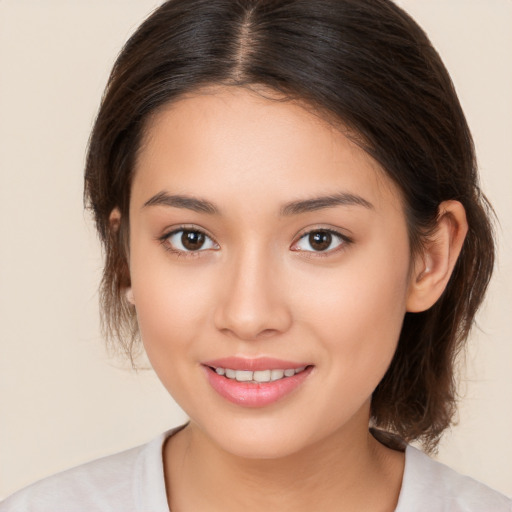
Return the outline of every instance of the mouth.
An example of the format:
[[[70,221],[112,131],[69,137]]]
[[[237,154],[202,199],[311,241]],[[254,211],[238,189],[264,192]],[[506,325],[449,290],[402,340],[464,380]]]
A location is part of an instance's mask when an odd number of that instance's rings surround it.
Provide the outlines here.
[[[275,403],[301,388],[313,371],[314,366],[310,364],[287,362],[268,358],[254,359],[228,358],[221,360],[206,362],[202,364],[208,381],[211,386],[221,397],[234,404],[244,407],[264,407]]]
[[[238,382],[245,382],[255,384],[272,382],[292,377],[306,370],[310,366],[302,366],[297,368],[277,369],[251,370],[237,370],[229,368],[208,366],[209,368],[217,374],[231,380],[235,380]]]

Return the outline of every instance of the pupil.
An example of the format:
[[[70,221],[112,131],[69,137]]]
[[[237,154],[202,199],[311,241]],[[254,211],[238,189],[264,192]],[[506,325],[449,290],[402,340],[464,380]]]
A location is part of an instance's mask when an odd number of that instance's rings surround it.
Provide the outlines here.
[[[201,248],[205,241],[205,235],[199,232],[195,231],[184,231],[181,238],[181,241],[184,247],[189,250],[197,250]]]
[[[332,241],[332,236],[330,232],[324,231],[317,231],[309,235],[309,242],[312,248],[318,251],[326,250],[330,246]]]

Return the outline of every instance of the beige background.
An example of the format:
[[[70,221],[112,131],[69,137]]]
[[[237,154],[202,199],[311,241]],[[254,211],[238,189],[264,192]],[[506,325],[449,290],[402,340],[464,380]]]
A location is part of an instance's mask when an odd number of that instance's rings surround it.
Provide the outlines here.
[[[143,442],[184,420],[184,416],[149,371],[136,374],[122,369],[122,364],[107,358],[99,335],[96,291],[101,271],[100,252],[89,217],[82,210],[82,170],[86,141],[111,64],[125,39],[149,11],[160,2],[153,0],[0,0],[0,496],[6,495],[29,482],[72,465]],[[499,263],[486,306],[479,318],[479,329],[472,338],[464,376],[460,423],[445,439],[438,458],[512,496],[512,366],[512,171],[512,0],[401,0],[401,4],[424,26],[450,69],[475,137],[484,187],[501,218]]]

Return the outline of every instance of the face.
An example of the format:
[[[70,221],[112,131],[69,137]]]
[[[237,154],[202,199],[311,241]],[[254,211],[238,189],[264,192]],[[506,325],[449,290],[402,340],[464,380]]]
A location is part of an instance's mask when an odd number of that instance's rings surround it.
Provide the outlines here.
[[[399,193],[376,162],[338,130],[295,102],[277,102],[241,88],[221,88],[181,99],[160,111],[151,121],[136,166],[130,206],[130,269],[133,297],[142,339],[150,361],[162,382],[191,419],[191,424],[224,450],[240,455],[263,458],[285,456],[339,433],[367,429],[371,394],[385,373],[395,351],[408,299],[411,262],[406,223]]]

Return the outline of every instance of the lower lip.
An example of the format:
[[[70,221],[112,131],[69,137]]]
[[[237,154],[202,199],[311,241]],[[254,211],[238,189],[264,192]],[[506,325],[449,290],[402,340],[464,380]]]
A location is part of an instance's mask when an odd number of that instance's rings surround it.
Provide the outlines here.
[[[218,393],[224,398],[237,405],[247,407],[263,407],[274,403],[288,395],[298,388],[310,374],[313,367],[309,366],[303,371],[292,376],[269,382],[259,383],[240,382],[219,375],[209,367],[204,367],[210,384],[214,389]]]

